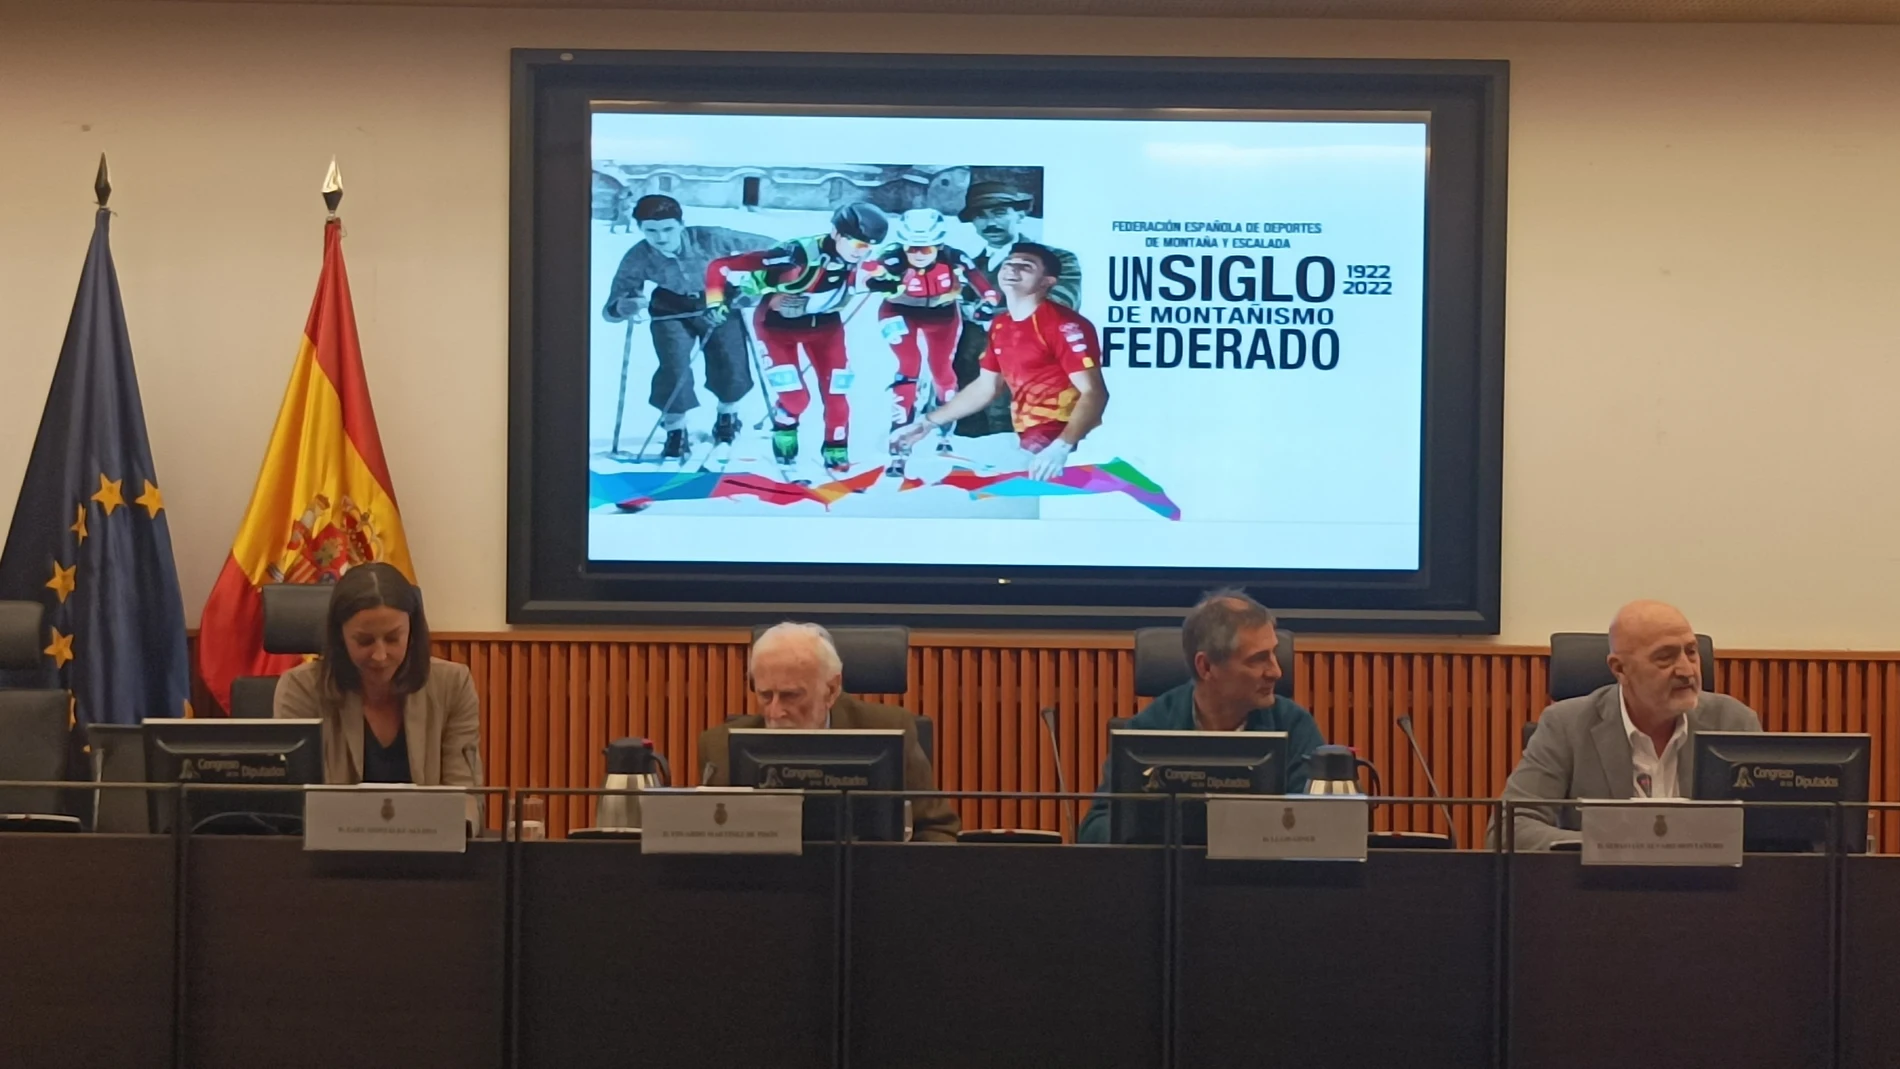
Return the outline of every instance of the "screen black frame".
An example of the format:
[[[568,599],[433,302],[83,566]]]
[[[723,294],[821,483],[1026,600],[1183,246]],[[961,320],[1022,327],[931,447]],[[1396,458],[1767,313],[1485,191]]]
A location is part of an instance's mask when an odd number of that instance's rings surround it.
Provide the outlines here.
[[[863,788],[817,788],[804,799],[803,836],[809,842],[836,841],[839,830],[839,798],[849,807],[848,837],[861,841],[903,842],[903,798],[885,796],[905,791],[906,733],[892,729],[805,729],[733,728],[729,734],[728,778],[731,785],[760,789],[755,781],[762,759],[773,764],[862,767],[870,773],[871,784]],[[868,792],[876,797],[864,798],[859,792]]]
[[[181,761],[190,756],[260,755],[284,758],[286,779],[267,786],[281,786],[283,790],[188,792],[184,803],[188,826],[194,829],[211,817],[223,814],[271,814],[302,819],[306,785],[324,783],[322,722],[316,719],[244,719],[188,720],[148,717],[140,725],[146,780],[159,783],[181,783]],[[147,797],[149,825],[154,834],[171,832],[174,800],[163,792],[150,792]]]
[[[1741,801],[1755,804],[1744,810],[1744,847],[1751,852],[1824,852],[1838,814],[1838,847],[1842,853],[1865,853],[1871,782],[1872,735],[1866,732],[1701,731],[1693,736],[1691,798],[1709,801]],[[1733,769],[1743,765],[1822,766],[1839,768],[1842,782],[1837,789],[1819,792],[1836,796],[1813,799],[1791,796],[1759,785],[1740,789],[1755,797],[1740,797],[1732,783]],[[1818,803],[1841,802],[1839,808],[1824,808]]]
[[[1242,585],[1276,610],[1283,626],[1319,632],[1499,633],[1500,613],[1508,62],[1501,61],[1365,60],[541,50],[513,52],[510,229],[508,623],[744,625],[790,615],[832,623],[901,623],[937,627],[1122,629],[1171,621],[1210,586]],[[585,409],[590,315],[585,258],[571,252],[587,243],[592,101],[629,99],[811,106],[1181,108],[1424,112],[1432,124],[1426,239],[1427,285],[1419,570],[1391,572],[1136,568],[621,563],[593,566],[587,557],[587,426],[565,414]]]
[[[1160,804],[1128,796],[1149,794],[1144,785],[1133,782],[1143,764],[1171,768],[1246,769],[1254,782],[1252,789],[1208,791],[1203,787],[1163,786],[1156,794],[1236,794],[1275,796],[1286,794],[1291,748],[1288,732],[1149,730],[1130,728],[1110,728],[1107,791],[1113,795],[1108,814],[1110,842],[1125,844],[1168,842],[1168,824],[1174,809],[1179,808],[1178,833],[1183,844],[1206,845],[1206,802]],[[1157,756],[1143,756],[1137,748]]]

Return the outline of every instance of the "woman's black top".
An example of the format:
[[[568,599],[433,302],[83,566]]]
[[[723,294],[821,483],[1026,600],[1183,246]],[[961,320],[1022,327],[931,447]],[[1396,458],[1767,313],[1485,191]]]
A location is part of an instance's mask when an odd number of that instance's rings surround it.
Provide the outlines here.
[[[375,733],[366,721],[364,728],[364,762],[362,782],[367,783],[412,783],[412,775],[408,756],[405,731],[400,727],[394,740],[386,747],[378,741]]]

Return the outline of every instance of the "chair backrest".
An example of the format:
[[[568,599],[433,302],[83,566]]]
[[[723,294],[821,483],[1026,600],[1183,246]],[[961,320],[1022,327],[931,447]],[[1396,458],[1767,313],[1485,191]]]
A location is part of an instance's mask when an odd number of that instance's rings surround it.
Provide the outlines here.
[[[1191,680],[1193,673],[1182,648],[1181,627],[1155,627],[1136,630],[1134,634],[1135,692],[1138,697],[1154,697]],[[1295,673],[1295,634],[1281,628],[1276,632],[1278,641],[1276,656],[1283,674],[1275,687],[1276,694],[1289,698],[1294,695]]]
[[[44,607],[37,601],[0,601],[0,669],[13,670],[32,669],[40,664],[43,644],[40,638]]]
[[[0,781],[54,781],[66,779],[69,742],[69,693],[61,689],[0,689]],[[46,814],[65,812],[59,788],[0,788],[0,812]]]
[[[891,625],[887,626],[844,626],[828,629],[842,664],[844,692],[854,694],[902,694],[908,690],[909,632],[907,627]],[[766,627],[755,627],[753,633],[754,641],[765,631]]]
[[[1550,636],[1549,689],[1551,700],[1558,701],[1589,694],[1616,681],[1606,664],[1610,648],[1607,633],[1555,633]],[[1715,654],[1710,636],[1697,634],[1702,676],[1701,687],[1707,692],[1715,689]]]
[[[66,779],[69,747],[69,692],[62,689],[0,688],[0,780],[56,781]],[[0,669],[32,671],[43,663],[41,631],[45,609],[38,601],[0,601]],[[57,788],[19,788],[0,790],[0,812],[44,814],[63,813],[62,794]]]
[[[276,654],[314,654],[322,652],[332,584],[266,583],[261,589],[263,608],[262,644],[266,652]]]
[[[271,719],[274,715],[274,695],[278,680],[277,676],[246,676],[234,679],[232,683],[230,717],[240,719]]]

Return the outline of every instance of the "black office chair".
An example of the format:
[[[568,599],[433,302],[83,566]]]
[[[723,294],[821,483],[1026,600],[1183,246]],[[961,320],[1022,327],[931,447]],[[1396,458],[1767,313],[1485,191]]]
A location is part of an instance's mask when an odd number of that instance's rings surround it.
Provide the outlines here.
[[[10,601],[0,601],[0,669],[17,670],[31,670],[38,667],[41,654],[40,629],[43,619],[43,606],[35,601]]]
[[[70,736],[69,722],[70,696],[65,689],[0,688],[0,781],[58,781],[66,779]],[[43,607],[36,601],[0,601],[0,669],[30,671],[41,665]],[[80,820],[64,813],[59,788],[0,788],[0,814],[9,815],[2,826],[7,830],[80,830]]]
[[[1154,697],[1191,680],[1192,671],[1182,646],[1181,627],[1154,627],[1135,630],[1134,634],[1135,692],[1138,697]],[[1275,687],[1275,694],[1291,699],[1294,693],[1295,673],[1295,633],[1281,629],[1276,632],[1278,640],[1276,655],[1282,674]]]
[[[272,654],[305,655],[318,653],[322,650],[332,585],[271,583],[261,588],[263,606],[262,643],[265,651]],[[234,718],[267,719],[274,715],[274,695],[278,676],[248,676],[235,679],[232,684],[230,716]]]
[[[1616,681],[1607,664],[1610,647],[1607,633],[1553,633],[1550,637],[1548,688],[1552,702],[1587,695]],[[1713,691],[1715,687],[1715,653],[1710,636],[1697,634],[1703,691]],[[1524,725],[1521,743],[1527,748],[1536,728],[1536,721]]]
[[[843,665],[843,689],[849,693],[905,694],[909,685],[909,628],[901,626],[861,626],[829,629]],[[916,730],[921,749],[932,764],[934,777],[934,721],[922,715],[916,717]]]

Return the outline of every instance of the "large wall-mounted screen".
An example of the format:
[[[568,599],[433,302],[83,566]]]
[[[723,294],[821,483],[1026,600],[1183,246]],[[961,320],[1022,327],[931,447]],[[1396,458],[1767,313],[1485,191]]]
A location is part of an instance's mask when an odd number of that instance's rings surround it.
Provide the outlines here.
[[[1241,584],[1305,628],[1495,631],[1502,377],[1503,65],[1011,58],[517,52],[512,371],[511,618],[520,621],[740,621],[774,615],[995,626],[1121,626],[1172,615],[1208,586]]]

